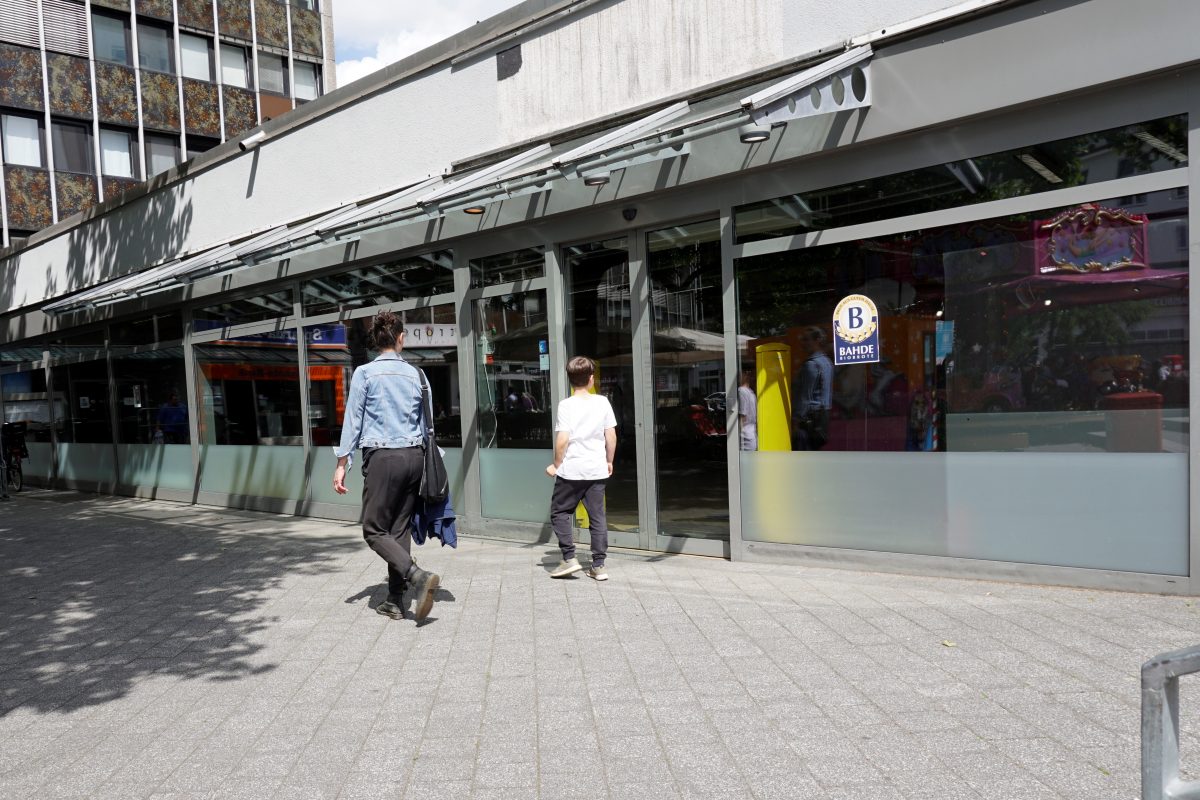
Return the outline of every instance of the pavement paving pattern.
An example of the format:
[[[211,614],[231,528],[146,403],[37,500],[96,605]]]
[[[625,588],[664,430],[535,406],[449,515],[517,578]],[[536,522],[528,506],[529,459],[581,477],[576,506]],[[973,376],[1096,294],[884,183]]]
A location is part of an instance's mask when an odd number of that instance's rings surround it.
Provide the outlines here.
[[[388,620],[371,610],[385,595],[384,568],[351,525],[315,520],[42,490],[0,506],[0,798],[331,798],[547,798],[782,798],[970,800],[1137,798],[1139,791],[1139,666],[1154,653],[1200,643],[1200,605],[1191,599],[666,556],[612,555],[609,582],[547,577],[558,556],[552,547],[466,539],[458,550],[422,548],[420,562],[443,576],[441,596],[426,624]],[[1200,694],[1184,679],[1182,714],[1200,719]],[[1184,764],[1200,762],[1193,725],[1185,730]]]

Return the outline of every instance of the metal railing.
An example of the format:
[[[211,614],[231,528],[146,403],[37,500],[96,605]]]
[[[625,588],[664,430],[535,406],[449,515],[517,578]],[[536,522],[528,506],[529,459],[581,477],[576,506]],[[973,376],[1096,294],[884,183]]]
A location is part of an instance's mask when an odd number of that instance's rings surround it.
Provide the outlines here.
[[[1141,800],[1200,800],[1200,781],[1185,781],[1180,778],[1179,767],[1180,728],[1179,721],[1179,677],[1200,671],[1200,645],[1158,655],[1144,664],[1141,671],[1141,738],[1142,760],[1141,766],[1142,788]]]

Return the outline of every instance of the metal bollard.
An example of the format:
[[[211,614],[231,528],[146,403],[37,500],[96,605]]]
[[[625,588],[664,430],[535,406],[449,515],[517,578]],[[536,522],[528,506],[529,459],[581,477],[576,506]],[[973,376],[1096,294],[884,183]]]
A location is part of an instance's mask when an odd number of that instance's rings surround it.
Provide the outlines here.
[[[1141,709],[1142,789],[1141,800],[1200,800],[1200,781],[1182,781],[1179,775],[1179,676],[1200,672],[1200,646],[1160,654],[1143,664],[1141,672]]]

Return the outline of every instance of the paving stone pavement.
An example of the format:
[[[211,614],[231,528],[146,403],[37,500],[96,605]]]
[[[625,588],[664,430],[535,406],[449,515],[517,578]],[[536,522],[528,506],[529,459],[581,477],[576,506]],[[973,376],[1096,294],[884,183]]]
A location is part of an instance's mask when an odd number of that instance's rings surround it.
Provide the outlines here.
[[[1138,797],[1139,664],[1156,653],[1200,642],[1200,605],[1190,599],[665,556],[612,555],[609,582],[549,579],[554,549],[466,538],[458,550],[421,548],[421,564],[442,574],[444,590],[427,624],[389,620],[371,611],[385,593],[383,564],[363,544],[356,527],[324,521],[59,492],[32,492],[0,508],[0,798],[339,798],[647,798],[775,798],[993,800]],[[1200,693],[1185,679],[1182,713],[1200,718]],[[1184,758],[1200,756],[1188,727]]]

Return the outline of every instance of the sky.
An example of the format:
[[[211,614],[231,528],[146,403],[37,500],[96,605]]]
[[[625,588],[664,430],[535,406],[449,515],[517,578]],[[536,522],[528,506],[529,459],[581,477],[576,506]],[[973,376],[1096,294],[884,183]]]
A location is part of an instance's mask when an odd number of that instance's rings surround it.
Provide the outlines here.
[[[520,2],[520,0],[332,0],[337,66],[337,83],[340,87],[420,50]]]

